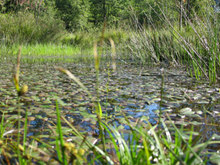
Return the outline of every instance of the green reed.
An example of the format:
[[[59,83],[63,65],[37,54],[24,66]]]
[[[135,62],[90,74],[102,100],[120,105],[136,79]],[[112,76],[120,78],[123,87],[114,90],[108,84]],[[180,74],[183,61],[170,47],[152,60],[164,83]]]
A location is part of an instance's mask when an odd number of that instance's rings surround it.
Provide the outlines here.
[[[60,112],[58,106],[57,99],[56,102],[56,106],[57,122],[57,130],[59,137],[59,142],[58,139],[56,139],[57,151],[59,159],[63,161],[61,162],[65,165],[67,165],[67,161],[65,153],[64,140],[63,141],[62,127],[60,119]],[[60,141],[60,147],[59,146],[58,142],[59,143]],[[60,149],[61,147],[61,152],[60,154]],[[61,156],[62,153],[62,158]]]
[[[173,67],[182,65],[186,66],[189,70],[193,70],[193,76],[197,79],[205,78],[209,79],[211,83],[215,83],[219,78],[219,71],[220,65],[218,45],[219,41],[218,40],[220,34],[218,30],[220,26],[219,21],[219,14],[214,12],[211,3],[207,3],[207,7],[206,11],[202,11],[204,17],[199,17],[196,12],[194,18],[189,18],[185,10],[183,10],[183,13],[185,25],[181,27],[181,31],[177,26],[178,20],[173,20],[169,19],[169,15],[162,9],[160,9],[160,14],[152,7],[151,7],[157,16],[163,23],[163,24],[156,26],[156,23],[152,21],[152,26],[148,24],[148,28],[142,27],[144,26],[139,26],[137,33],[131,36],[130,43],[128,41],[128,47],[132,53],[136,56],[136,59],[142,61],[144,64],[146,61],[157,64],[161,62],[163,63],[168,61]],[[146,14],[146,19],[151,19],[147,16]],[[159,8],[161,6],[156,6]]]

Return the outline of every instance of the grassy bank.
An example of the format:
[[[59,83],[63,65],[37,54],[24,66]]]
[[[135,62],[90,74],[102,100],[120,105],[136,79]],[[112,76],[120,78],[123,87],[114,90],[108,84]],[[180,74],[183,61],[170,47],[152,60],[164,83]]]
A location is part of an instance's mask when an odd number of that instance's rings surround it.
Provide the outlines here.
[[[23,56],[27,57],[28,56],[36,57],[53,56],[72,56],[75,54],[81,54],[82,49],[81,51],[80,47],[75,47],[71,45],[53,44],[36,44],[32,45],[22,45],[22,52]],[[20,45],[14,45],[10,46],[2,46],[1,49],[1,53],[2,57],[4,55],[13,56],[17,57],[17,52]],[[90,53],[92,52],[91,50]]]
[[[111,47],[109,39],[113,40],[115,44],[117,55],[116,59],[130,63],[130,62],[138,64],[151,65],[160,65],[164,67],[176,67],[185,66],[190,76],[200,79],[209,79],[211,83],[216,83],[219,79],[219,55],[220,53],[218,47],[218,35],[217,27],[213,27],[213,29],[200,29],[202,28],[196,24],[202,24],[199,22],[182,27],[181,31],[175,26],[170,25],[167,19],[167,26],[159,29],[145,28],[140,26],[138,31],[134,31],[130,30],[126,31],[122,29],[115,30],[111,29],[105,33],[104,42],[102,46],[102,50],[103,57],[107,57],[111,55]],[[80,32],[73,34],[69,33],[62,36],[57,43],[24,44],[22,49],[24,57],[33,56],[36,58],[47,56],[52,56],[69,57],[71,58],[85,56],[85,58],[93,58],[93,43],[100,40],[100,31],[92,30],[89,32]],[[11,45],[2,44],[1,49],[1,56],[9,55],[16,56],[17,50],[20,44],[16,43]],[[208,24],[203,26],[207,28],[213,25],[208,25]]]

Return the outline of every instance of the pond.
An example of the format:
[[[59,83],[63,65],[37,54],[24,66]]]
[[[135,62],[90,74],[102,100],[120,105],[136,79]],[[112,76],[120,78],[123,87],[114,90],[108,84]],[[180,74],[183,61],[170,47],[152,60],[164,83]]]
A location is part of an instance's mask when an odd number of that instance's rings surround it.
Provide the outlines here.
[[[24,121],[25,113],[27,110],[28,118],[28,137],[30,141],[35,135],[43,141],[54,143],[55,137],[50,135],[50,127],[56,127],[56,100],[57,100],[61,115],[67,119],[80,132],[87,133],[91,140],[95,142],[99,132],[94,105],[88,95],[75,81],[71,80],[68,76],[57,71],[54,67],[57,66],[67,69],[72,73],[88,88],[95,100],[99,99],[103,114],[103,120],[113,125],[123,134],[126,140],[130,132],[130,128],[127,123],[128,119],[131,126],[140,123],[147,126],[147,120],[153,125],[158,123],[159,119],[158,115],[161,110],[162,117],[167,125],[171,122],[166,118],[166,113],[177,126],[183,124],[187,129],[194,125],[194,130],[201,133],[204,142],[214,134],[220,135],[220,84],[209,85],[208,81],[197,80],[189,76],[184,67],[170,67],[165,68],[140,65],[134,65],[122,63],[117,63],[117,71],[112,71],[110,62],[105,62],[100,65],[100,70],[98,78],[98,95],[97,92],[97,82],[96,71],[93,64],[84,63],[64,62],[61,61],[56,63],[46,62],[21,63],[20,74],[20,83],[28,85],[29,89],[28,93],[20,98],[21,120]],[[4,117],[8,122],[17,119],[18,104],[17,103],[17,95],[12,78],[12,71],[16,60],[4,60],[0,65],[0,105],[1,113],[4,112]],[[66,122],[62,120],[63,131],[67,135],[65,140],[70,140],[71,135],[70,130]],[[210,150],[216,151],[220,149],[220,144],[214,144],[209,146]],[[5,130],[4,136],[8,136],[14,133],[10,130]]]

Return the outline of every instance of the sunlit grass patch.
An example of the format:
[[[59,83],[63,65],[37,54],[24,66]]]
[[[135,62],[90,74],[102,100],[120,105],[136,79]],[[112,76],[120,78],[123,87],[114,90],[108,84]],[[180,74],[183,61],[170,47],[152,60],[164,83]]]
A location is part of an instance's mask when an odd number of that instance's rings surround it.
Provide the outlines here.
[[[85,50],[79,47],[80,46],[67,45],[57,44],[53,44],[47,43],[49,44],[33,44],[23,45],[22,48],[22,56],[26,57],[27,56],[39,57],[52,56],[72,56],[81,54],[85,52],[85,54],[92,53],[92,48],[88,48]],[[2,54],[8,53],[8,56],[12,55],[16,55],[19,46],[17,45],[13,45],[11,46],[1,46],[1,50],[2,50],[1,54],[4,55]]]
[[[47,43],[49,44],[34,44],[30,45],[30,44],[22,46],[22,56],[21,61],[25,63],[36,63],[34,62],[43,63],[50,63],[55,62],[53,63],[64,62],[68,62],[66,63],[72,62],[76,62],[81,61],[90,62],[93,58],[93,52],[92,48],[85,48],[85,49],[78,46],[68,45],[57,44],[53,44]],[[5,59],[16,59],[18,47],[20,46],[16,45],[8,46],[3,45],[2,47],[1,45],[1,51],[0,56],[1,56]]]

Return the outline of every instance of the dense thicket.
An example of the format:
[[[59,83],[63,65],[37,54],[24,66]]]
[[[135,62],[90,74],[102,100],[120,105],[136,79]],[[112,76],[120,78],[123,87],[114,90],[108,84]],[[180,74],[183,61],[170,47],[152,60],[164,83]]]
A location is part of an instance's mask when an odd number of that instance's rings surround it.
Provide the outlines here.
[[[92,27],[98,27],[104,23],[105,19],[111,26],[118,27],[123,27],[126,25],[133,25],[134,28],[137,24],[148,25],[153,21],[155,25],[163,23],[163,22],[158,15],[162,15],[161,11],[165,12],[166,15],[171,21],[178,20],[182,23],[184,23],[183,12],[185,12],[189,18],[193,19],[194,16],[193,11],[200,12],[201,10],[205,10],[206,6],[205,7],[206,2],[212,0],[199,0],[201,1],[193,0],[146,0],[89,0],[37,0],[33,1],[27,0],[3,0],[1,4],[0,9],[1,13],[12,13],[25,10],[32,11],[35,15],[36,20],[39,15],[47,10],[53,8],[55,15],[56,19],[60,19],[64,21],[67,30],[72,31],[84,29],[88,29]]]

